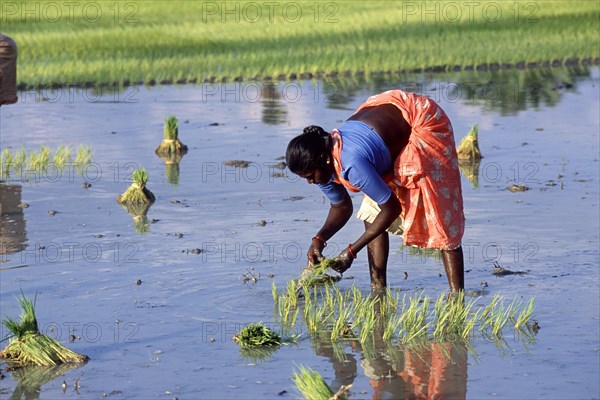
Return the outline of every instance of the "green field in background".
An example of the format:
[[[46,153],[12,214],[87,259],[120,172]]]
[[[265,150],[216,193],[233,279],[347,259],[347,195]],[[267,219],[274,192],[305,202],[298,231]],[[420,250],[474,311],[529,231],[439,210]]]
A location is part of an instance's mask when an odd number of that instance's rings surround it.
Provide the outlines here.
[[[494,63],[564,61],[571,58],[594,59],[600,57],[600,2],[596,0],[580,1],[391,1],[379,2],[357,1],[308,1],[205,2],[195,1],[32,1],[0,2],[1,31],[16,40],[19,47],[18,82],[22,85],[83,82],[110,83],[164,81],[203,81],[207,79],[285,77],[306,73],[331,73],[393,71],[440,66],[452,68]]]

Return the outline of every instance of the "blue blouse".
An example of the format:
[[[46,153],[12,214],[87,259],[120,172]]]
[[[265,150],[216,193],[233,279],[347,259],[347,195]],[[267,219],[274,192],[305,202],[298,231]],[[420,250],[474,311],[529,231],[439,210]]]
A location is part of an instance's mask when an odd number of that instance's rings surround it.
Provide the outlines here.
[[[344,122],[339,128],[342,140],[342,147],[341,160],[343,168],[342,177],[358,188],[378,204],[386,203],[393,192],[381,177],[391,170],[392,166],[391,156],[385,143],[373,128],[361,121],[350,120]],[[347,192],[344,186],[334,182],[333,177],[328,183],[318,185],[332,204],[340,203],[345,197]]]

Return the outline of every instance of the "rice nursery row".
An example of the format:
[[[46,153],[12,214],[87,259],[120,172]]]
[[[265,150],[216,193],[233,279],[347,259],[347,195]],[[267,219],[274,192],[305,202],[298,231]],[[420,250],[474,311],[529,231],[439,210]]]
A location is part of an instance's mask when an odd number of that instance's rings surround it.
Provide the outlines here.
[[[18,83],[25,87],[70,82],[92,82],[98,84],[134,82],[156,83],[165,82],[197,82],[224,78],[249,80],[254,78],[281,77],[293,78],[304,73],[370,73],[382,71],[408,71],[421,68],[444,66],[449,69],[484,64],[511,64],[552,61],[563,64],[571,58],[596,60],[600,55],[597,43],[597,23],[600,13],[599,2],[524,2],[399,2],[390,7],[390,2],[296,2],[291,14],[279,5],[270,11],[257,2],[237,2],[231,5],[233,12],[224,13],[225,3],[207,2],[169,2],[99,3],[101,17],[93,21],[79,15],[67,23],[59,23],[68,13],[54,15],[58,3],[45,1],[14,2],[17,12],[3,14],[3,32],[12,36],[19,45],[19,66]],[[45,18],[24,17],[19,10],[27,7],[49,10]],[[424,10],[435,10],[433,15]],[[247,15],[251,8],[255,14]]]
[[[412,296],[405,294],[402,298],[388,290],[374,295],[363,295],[357,287],[353,286],[344,293],[335,286],[328,284],[311,287],[303,286],[300,294],[292,280],[283,292],[279,294],[273,282],[273,296],[279,321],[287,329],[293,330],[300,313],[307,332],[314,336],[331,341],[350,340],[357,340],[363,343],[373,340],[373,336],[376,331],[384,341],[394,341],[404,345],[414,345],[432,340],[439,343],[458,341],[467,342],[478,333],[487,339],[495,341],[502,339],[505,328],[512,328],[519,334],[532,338],[533,334],[531,321],[534,310],[534,298],[525,301],[515,298],[509,303],[497,293],[486,306],[479,304],[479,299],[466,299],[462,292],[447,298],[446,294],[440,294],[435,301],[422,293]]]
[[[72,157],[72,147],[61,144],[52,154],[49,147],[42,145],[38,151],[32,150],[28,152],[23,145],[20,150],[11,151],[10,148],[5,148],[0,155],[0,178],[6,180],[16,179],[24,182],[31,178],[40,180],[42,176],[46,176],[51,179],[53,172],[61,173],[63,169],[73,166],[75,170],[81,175],[87,166],[91,165],[92,159],[92,150],[90,146],[80,145],[74,159]]]

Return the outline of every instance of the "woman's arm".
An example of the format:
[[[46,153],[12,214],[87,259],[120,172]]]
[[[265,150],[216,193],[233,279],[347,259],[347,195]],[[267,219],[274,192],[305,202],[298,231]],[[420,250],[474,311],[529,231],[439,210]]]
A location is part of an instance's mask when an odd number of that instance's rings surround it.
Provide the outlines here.
[[[397,197],[392,193],[389,199],[383,204],[379,205],[381,211],[359,239],[351,245],[352,249],[355,254],[365,247],[368,243],[384,232],[401,213],[401,205]]]
[[[402,207],[397,197],[393,193],[388,200],[384,204],[380,204],[379,207],[381,211],[359,239],[350,245],[351,249],[347,248],[342,251],[338,257],[339,262],[334,269],[339,272],[342,273],[349,268],[356,257],[356,254],[366,246],[371,241],[385,231],[400,214]]]
[[[325,246],[324,242],[316,238],[319,237],[326,241],[335,235],[348,221],[352,215],[353,211],[353,207],[351,199],[347,192],[346,193],[344,198],[341,202],[331,205],[330,209],[324,224],[313,239],[308,252],[308,256],[309,266],[320,261],[323,258],[322,251]]]

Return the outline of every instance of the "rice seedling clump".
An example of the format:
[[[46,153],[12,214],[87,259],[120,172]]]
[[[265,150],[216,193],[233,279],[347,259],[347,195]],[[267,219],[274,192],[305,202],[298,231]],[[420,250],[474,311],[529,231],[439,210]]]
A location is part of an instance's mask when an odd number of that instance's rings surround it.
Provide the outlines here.
[[[262,323],[254,323],[246,326],[238,333],[232,339],[243,348],[251,348],[263,346],[277,346],[283,344],[281,336],[273,331]]]
[[[168,156],[178,154],[185,154],[188,149],[186,145],[182,144],[178,137],[178,121],[174,114],[165,119],[165,123],[163,131],[164,137],[162,142],[155,151],[157,155],[162,156]]]
[[[132,183],[126,191],[116,199],[121,204],[132,204],[153,203],[155,200],[155,196],[146,186],[148,179],[148,172],[144,169],[137,169],[133,172]]]
[[[335,393],[331,390],[327,384],[318,372],[310,368],[300,366],[300,371],[294,373],[293,379],[297,388],[306,399],[316,400],[319,399],[346,399],[344,393],[348,391],[351,385],[346,386],[342,385],[339,391]]]
[[[309,287],[334,282],[340,280],[340,276],[333,276],[326,273],[326,270],[334,267],[340,261],[332,257],[323,260],[317,264],[305,267],[298,281],[297,290],[300,291],[304,287]]]
[[[19,322],[8,316],[3,322],[5,326],[9,331],[7,337],[12,339],[5,349],[0,351],[0,357],[10,364],[19,367],[29,365],[43,365],[47,366],[65,363],[79,363],[88,361],[88,357],[74,352],[61,345],[58,341],[40,333],[35,312],[35,305],[25,295],[18,299],[21,310],[21,321]]]
[[[478,128],[477,124],[474,124],[468,134],[462,139],[460,144],[457,149],[457,153],[459,160],[479,160],[483,157],[479,148],[478,141]]]

